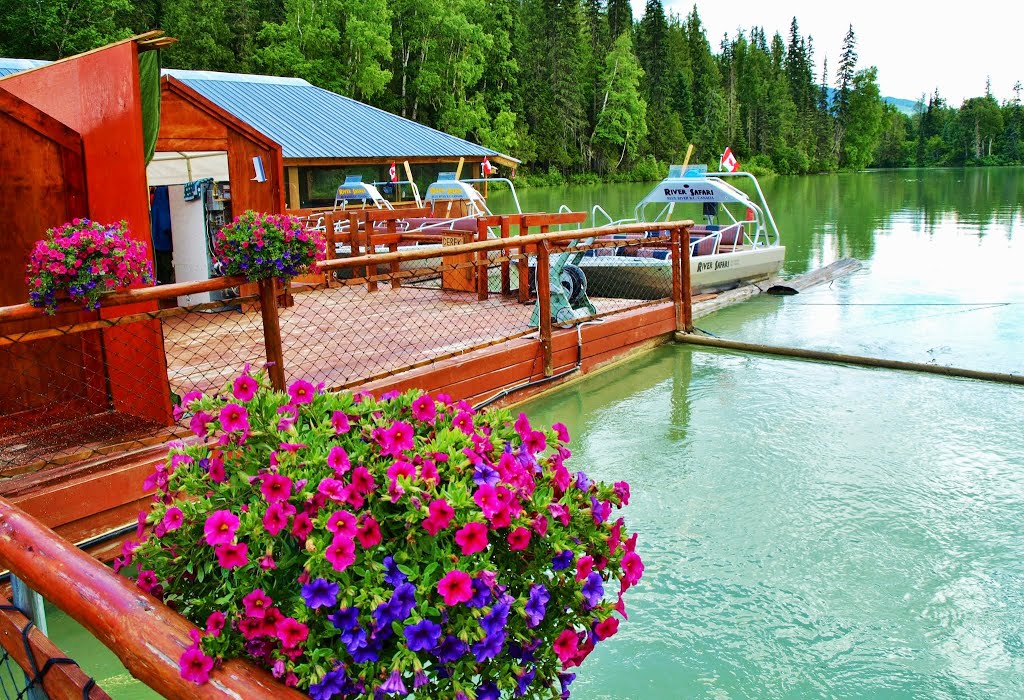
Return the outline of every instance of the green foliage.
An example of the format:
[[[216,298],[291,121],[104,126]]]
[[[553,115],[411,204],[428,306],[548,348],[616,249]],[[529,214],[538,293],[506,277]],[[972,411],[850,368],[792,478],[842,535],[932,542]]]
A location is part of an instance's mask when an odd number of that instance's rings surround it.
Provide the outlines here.
[[[874,165],[886,167],[1024,162],[1024,117],[1018,88],[1015,99],[1001,104],[988,92],[951,107],[937,92],[923,98],[911,119],[884,108],[877,91],[877,74],[857,69],[857,39],[851,26],[842,40],[835,71],[815,75],[815,47],[794,16],[784,37],[757,27],[721,38],[714,53],[696,7],[682,16],[666,10],[664,0],[645,0],[642,16],[635,22],[628,0],[227,0],[0,0],[0,55],[53,59],[158,27],[180,41],[164,53],[164,66],[182,68],[292,75],[522,159],[524,182],[548,181],[551,167],[572,182],[593,171],[606,178],[629,178],[639,164],[679,162],[692,141],[702,162],[715,163],[728,145],[746,168],[754,156],[776,173],[807,173]],[[629,76],[635,63],[643,71],[638,81],[609,68],[625,58]],[[644,126],[636,120],[643,106]],[[623,50],[622,36],[633,46]]]

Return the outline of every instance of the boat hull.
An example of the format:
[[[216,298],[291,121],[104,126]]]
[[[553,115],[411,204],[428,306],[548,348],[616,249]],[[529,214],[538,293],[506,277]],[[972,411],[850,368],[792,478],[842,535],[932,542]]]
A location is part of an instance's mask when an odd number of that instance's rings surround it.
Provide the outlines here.
[[[585,274],[587,281],[587,294],[592,297],[655,299],[672,297],[671,261],[629,256],[597,256],[582,258],[578,264]],[[771,246],[749,250],[695,257],[690,259],[691,291],[695,293],[718,291],[734,287],[739,284],[769,277],[777,273],[784,263],[785,246]]]

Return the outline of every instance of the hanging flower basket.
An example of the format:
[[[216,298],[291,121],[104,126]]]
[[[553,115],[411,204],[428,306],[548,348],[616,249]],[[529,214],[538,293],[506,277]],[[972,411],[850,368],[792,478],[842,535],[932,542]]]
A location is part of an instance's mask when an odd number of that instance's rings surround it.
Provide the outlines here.
[[[262,377],[244,373],[216,397],[185,397],[199,444],[176,447],[148,480],[159,491],[148,519],[150,534],[142,543],[128,542],[114,567],[136,566],[138,585],[176,608],[204,630],[180,660],[182,675],[202,684],[221,658],[246,657],[264,666],[283,682],[319,699],[414,695],[419,698],[568,698],[569,670],[582,662],[598,643],[614,635],[625,612],[623,593],[640,579],[644,568],[623,522],[612,513],[629,502],[629,487],[623,481],[610,486],[569,470],[566,427],[536,430],[524,415],[500,410],[477,414],[468,404],[414,392],[377,399],[367,394],[324,393],[306,381],[295,381],[286,393],[269,390]]]
[[[29,290],[29,303],[33,306],[45,308],[47,314],[54,314],[60,300],[66,299],[83,304],[85,309],[92,310],[100,307],[100,298],[103,294],[125,288],[138,281],[152,284],[152,269],[145,244],[130,238],[127,222],[104,224],[86,219],[75,219],[56,228],[49,229],[47,238],[36,242],[28,263],[26,280]]]
[[[225,276],[242,275],[253,281],[279,277],[291,277],[308,271],[316,261],[325,259],[326,244],[321,233],[306,229],[300,219],[291,216],[262,214],[250,210],[235,218],[232,223],[222,228],[215,236],[215,254],[223,265]]]

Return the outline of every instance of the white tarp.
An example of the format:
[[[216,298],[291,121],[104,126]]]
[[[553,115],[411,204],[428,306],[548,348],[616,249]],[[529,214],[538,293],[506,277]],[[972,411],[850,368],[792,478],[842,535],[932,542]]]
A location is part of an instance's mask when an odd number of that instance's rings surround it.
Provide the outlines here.
[[[211,151],[209,152],[157,152],[147,167],[147,178],[149,186],[181,184],[210,177],[219,182],[229,182],[228,160],[226,151]]]

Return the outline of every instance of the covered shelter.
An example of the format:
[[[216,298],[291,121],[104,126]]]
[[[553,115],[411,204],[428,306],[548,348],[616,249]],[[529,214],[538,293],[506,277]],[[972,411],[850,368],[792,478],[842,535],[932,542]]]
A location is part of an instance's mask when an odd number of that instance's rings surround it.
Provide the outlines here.
[[[464,165],[478,178],[484,157],[493,164],[514,168],[520,163],[517,159],[313,85],[299,78],[222,73],[205,71],[165,70],[163,81],[164,108],[161,124],[161,138],[187,133],[199,138],[212,127],[199,111],[175,107],[184,101],[209,113],[225,114],[279,146],[283,160],[284,200],[286,208],[291,211],[332,207],[335,191],[348,175],[362,175],[364,181],[387,181],[391,163],[398,163],[399,179],[408,179],[404,163],[422,192],[441,172],[457,170]],[[267,163],[267,180],[274,181],[273,164]]]

